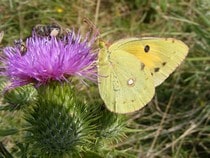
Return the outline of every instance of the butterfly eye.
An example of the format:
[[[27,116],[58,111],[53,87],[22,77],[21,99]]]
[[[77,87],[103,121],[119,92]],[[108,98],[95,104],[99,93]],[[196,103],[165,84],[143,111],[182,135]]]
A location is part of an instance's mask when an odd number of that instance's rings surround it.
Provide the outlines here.
[[[150,49],[149,45],[146,45],[144,48],[145,53],[148,53]]]

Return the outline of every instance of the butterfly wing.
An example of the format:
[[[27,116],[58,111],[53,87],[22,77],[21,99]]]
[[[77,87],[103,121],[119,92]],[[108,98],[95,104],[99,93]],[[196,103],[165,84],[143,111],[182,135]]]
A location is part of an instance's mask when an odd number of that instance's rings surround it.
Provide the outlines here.
[[[111,51],[118,50],[122,50],[132,54],[138,58],[140,62],[144,63],[146,67],[150,69],[151,74],[153,77],[155,86],[157,86],[161,84],[176,68],[183,61],[186,56],[188,52],[188,48],[182,41],[171,38],[127,38],[129,39],[124,39],[117,42],[110,47]]]
[[[98,78],[99,86],[99,90],[100,94],[106,105],[109,110],[118,113],[127,113],[136,111],[145,106],[152,98],[154,94],[154,84],[153,79],[150,72],[146,67],[142,67],[141,62],[133,55],[121,50],[117,50],[110,52],[107,50],[101,50],[99,53]]]

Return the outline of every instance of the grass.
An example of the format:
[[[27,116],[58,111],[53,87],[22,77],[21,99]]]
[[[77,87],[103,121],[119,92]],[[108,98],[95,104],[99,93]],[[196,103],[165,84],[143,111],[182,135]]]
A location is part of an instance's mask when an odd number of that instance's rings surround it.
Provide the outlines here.
[[[66,0],[60,1],[56,0],[52,1],[48,0],[44,1],[40,0],[26,0],[22,1],[14,0],[4,0],[0,2],[0,31],[4,29],[5,35],[1,46],[12,44],[15,39],[21,38],[25,38],[30,35],[31,29],[37,24],[44,24],[49,23],[53,20],[58,21],[62,25],[79,29],[83,32],[88,29],[82,19],[86,17],[95,23],[100,32],[103,39],[110,43],[116,40],[127,37],[142,37],[146,36],[173,37],[182,40],[189,46],[190,50],[187,58],[183,63],[161,86],[157,87],[155,97],[144,109],[129,116],[128,127],[136,129],[134,133],[128,133],[128,138],[114,146],[120,149],[123,149],[137,157],[171,157],[175,158],[200,157],[208,157],[210,154],[210,57],[210,2],[207,0],[168,0],[156,1],[126,0],[108,1],[98,0],[94,1],[88,0]],[[18,127],[20,119],[13,119],[13,117],[18,118],[19,114],[18,112],[11,114],[0,112],[0,127]],[[0,137],[0,141],[10,148],[15,144],[14,138],[8,137]]]

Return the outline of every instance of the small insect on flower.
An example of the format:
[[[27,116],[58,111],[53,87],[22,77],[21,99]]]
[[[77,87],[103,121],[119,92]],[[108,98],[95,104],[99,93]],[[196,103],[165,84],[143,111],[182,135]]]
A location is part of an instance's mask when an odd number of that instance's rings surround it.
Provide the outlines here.
[[[20,40],[16,40],[15,39],[14,44],[20,51],[20,54],[23,55],[25,55],[27,51],[27,49],[26,45],[23,41],[22,39],[18,39]]]
[[[51,36],[57,37],[62,39],[65,35],[71,32],[71,30],[66,28],[64,28],[60,25],[56,23],[51,23],[53,24],[45,25],[39,24],[34,27],[34,30],[37,35],[43,37],[53,37]]]

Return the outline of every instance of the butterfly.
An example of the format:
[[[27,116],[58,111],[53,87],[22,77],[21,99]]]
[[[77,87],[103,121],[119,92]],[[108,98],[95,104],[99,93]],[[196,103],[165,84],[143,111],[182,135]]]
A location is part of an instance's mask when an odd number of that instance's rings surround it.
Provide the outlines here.
[[[189,48],[186,44],[179,40],[171,38],[159,38],[147,37],[145,38],[129,38],[120,40],[107,47],[104,42],[101,42],[101,48],[98,54],[98,63],[97,67],[98,73],[98,83],[99,91],[100,95],[106,106],[110,111],[117,113],[128,113],[136,111],[140,109],[150,102],[153,97],[155,92],[155,88],[163,82],[181,63],[185,58],[188,53]]]

